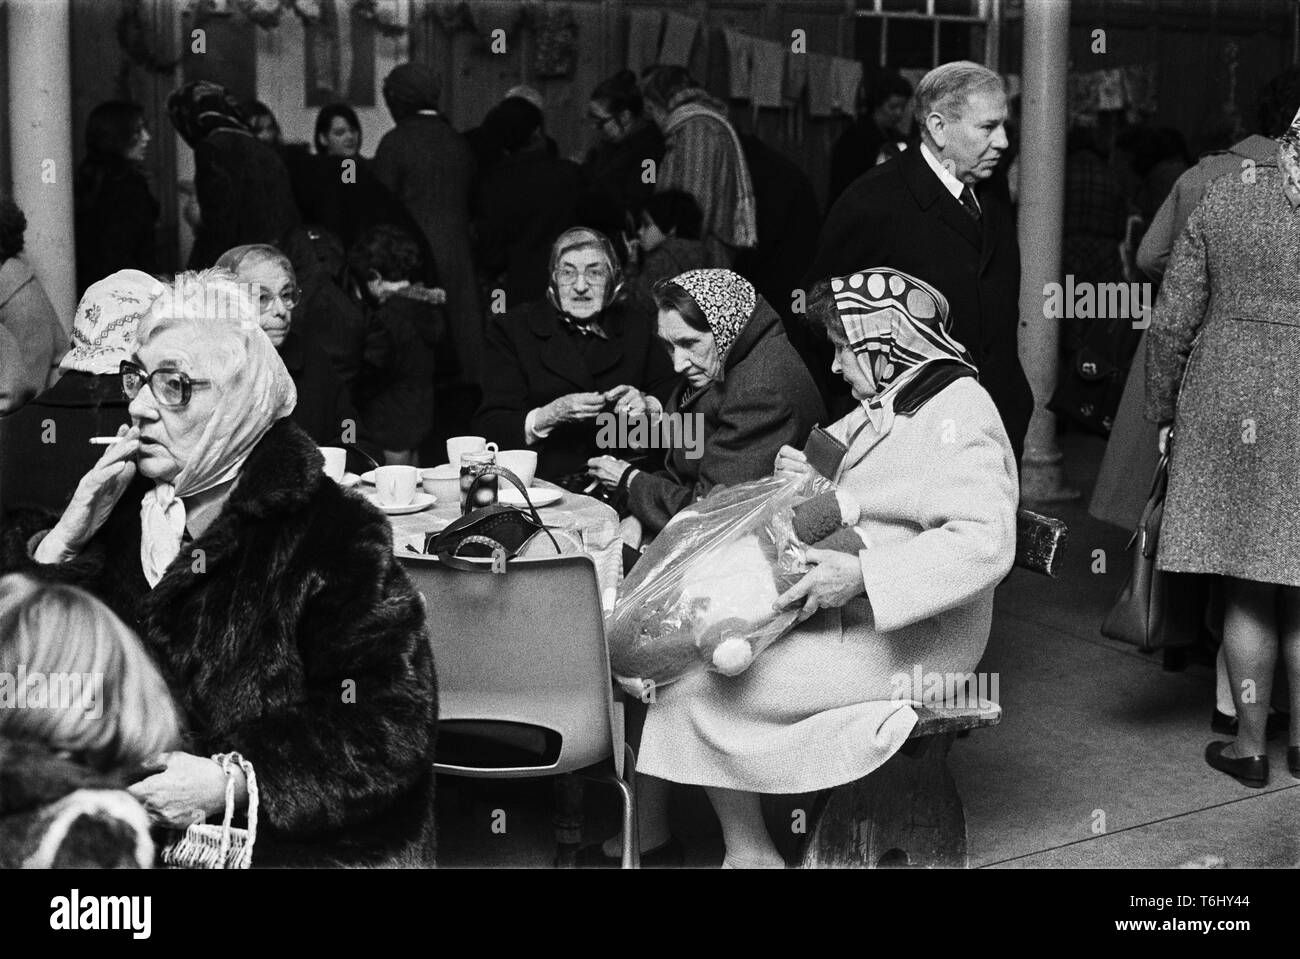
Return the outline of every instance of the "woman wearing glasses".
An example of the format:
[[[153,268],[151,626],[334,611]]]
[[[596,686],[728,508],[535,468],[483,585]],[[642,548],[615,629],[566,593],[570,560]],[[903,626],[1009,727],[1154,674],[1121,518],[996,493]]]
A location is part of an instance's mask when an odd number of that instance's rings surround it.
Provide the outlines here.
[[[217,261],[216,268],[227,270],[240,282],[256,287],[259,324],[279,354],[295,385],[298,401],[290,417],[320,446],[347,446],[358,442],[356,434],[360,421],[349,390],[336,373],[329,357],[318,344],[293,327],[293,312],[302,297],[292,265],[287,256],[271,245],[257,244],[240,246],[227,251]],[[352,466],[360,471],[367,468],[359,458]],[[369,453],[378,452],[362,441],[361,446]]]
[[[155,774],[131,787],[157,822],[179,827],[225,810],[226,776],[211,755],[235,750],[252,762],[260,786],[259,835],[253,861],[261,865],[426,864],[432,856],[432,754],[437,688],[419,598],[392,554],[390,527],[382,513],[325,477],[316,445],[289,418],[297,399],[291,378],[257,321],[257,305],[224,274],[182,274],[140,322],[134,354],[120,365],[131,421],[82,480],[62,516],[30,513],[12,517],[0,540],[0,571],[20,571],[81,586],[104,601],[141,636],[173,690],[190,729],[185,747],[166,755]],[[247,803],[244,777],[236,775],[236,802]]]
[[[623,70],[601,82],[592,92],[588,107],[588,119],[596,136],[596,143],[589,151],[583,163],[583,172],[589,184],[589,197],[586,205],[589,210],[608,208],[615,224],[622,225],[628,214],[638,215],[642,204],[655,192],[655,177],[646,182],[646,160],[658,165],[664,157],[664,138],[658,127],[645,115],[643,98],[634,73],[630,70]]]
[[[665,403],[676,379],[666,353],[656,342],[653,306],[624,296],[621,269],[609,239],[592,229],[576,228],[562,233],[552,246],[546,298],[513,309],[489,323],[483,382],[484,398],[471,429],[506,448],[532,448],[539,453],[536,476],[553,480],[584,470],[588,459],[602,452],[598,439],[601,413],[640,415],[645,411],[647,394]]]

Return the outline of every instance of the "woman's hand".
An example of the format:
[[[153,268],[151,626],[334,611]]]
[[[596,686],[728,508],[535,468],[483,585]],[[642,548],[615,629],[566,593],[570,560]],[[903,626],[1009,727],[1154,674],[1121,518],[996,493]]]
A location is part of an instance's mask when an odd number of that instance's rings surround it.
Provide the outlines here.
[[[775,475],[784,478],[794,479],[803,477],[813,472],[813,468],[808,462],[806,455],[802,452],[784,444],[778,452],[774,466]]]
[[[1158,436],[1158,446],[1159,452],[1162,456],[1168,454],[1168,443],[1173,427],[1172,423],[1159,427]]]
[[[624,472],[632,465],[624,461],[608,455],[590,458],[587,463],[587,473],[606,487],[611,488],[616,487]]]
[[[542,429],[549,429],[566,422],[577,422],[592,419],[605,408],[606,401],[605,394],[601,392],[585,392],[569,394],[562,396],[540,408],[536,425]]]
[[[613,412],[617,415],[625,415],[631,418],[638,418],[646,414],[648,407],[646,396],[638,389],[629,385],[620,385],[608,391],[604,395],[607,403],[613,403]]]
[[[863,594],[866,588],[858,556],[831,550],[810,548],[806,550],[806,560],[815,566],[801,580],[776,599],[773,607],[778,611],[786,609],[800,601],[804,601],[800,619],[806,619],[820,609],[842,607],[850,600]]]
[[[56,524],[38,546],[35,556],[38,562],[61,562],[76,556],[102,526],[136,474],[136,465],[133,459],[139,452],[139,428],[122,426],[117,433],[118,441],[108,448],[98,461],[81,479],[67,507]]]
[[[160,761],[165,764],[165,769],[128,787],[129,792],[141,801],[155,822],[173,827],[184,828],[209,816],[225,812],[227,775],[216,761],[182,752],[163,753]],[[236,806],[247,804],[246,787],[241,770],[234,770],[236,777]]]

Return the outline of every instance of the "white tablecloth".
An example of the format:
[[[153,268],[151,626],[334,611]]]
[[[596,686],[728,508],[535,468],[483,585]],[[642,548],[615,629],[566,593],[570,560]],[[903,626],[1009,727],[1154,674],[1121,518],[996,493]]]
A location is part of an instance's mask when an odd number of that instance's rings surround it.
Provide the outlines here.
[[[596,499],[566,491],[562,499],[551,505],[538,507],[538,514],[551,530],[564,553],[586,553],[594,559],[603,607],[607,616],[612,612],[622,578],[622,545],[616,510]],[[440,530],[460,516],[458,499],[450,502],[439,500],[433,507],[420,512],[389,517],[394,532],[394,549],[400,553],[409,545],[422,549],[426,532]],[[554,556],[554,548],[545,534],[539,534],[527,543],[520,556]],[[532,485],[559,489],[553,484],[536,479]],[[373,487],[362,485],[362,491],[372,491]]]

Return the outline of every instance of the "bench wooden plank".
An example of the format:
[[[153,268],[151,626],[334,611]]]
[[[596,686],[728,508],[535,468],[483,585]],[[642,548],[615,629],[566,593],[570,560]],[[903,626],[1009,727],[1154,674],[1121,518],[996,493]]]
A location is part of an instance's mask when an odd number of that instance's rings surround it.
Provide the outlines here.
[[[1017,513],[1017,536],[1015,566],[1054,577],[1058,573],[1069,529],[1063,521],[1024,509],[1019,509]]]
[[[998,724],[1001,719],[1001,706],[992,703],[989,707],[953,708],[920,706],[915,708],[918,719],[908,739],[916,739],[928,736],[952,733]]]

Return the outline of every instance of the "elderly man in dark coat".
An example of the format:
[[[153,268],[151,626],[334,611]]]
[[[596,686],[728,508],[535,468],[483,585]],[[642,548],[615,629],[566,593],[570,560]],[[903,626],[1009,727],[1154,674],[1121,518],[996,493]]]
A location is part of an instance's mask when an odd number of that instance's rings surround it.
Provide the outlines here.
[[[383,95],[397,126],[382,137],[374,158],[374,171],[382,183],[395,194],[418,223],[427,240],[444,288],[452,335],[460,364],[469,380],[478,382],[484,335],[469,234],[469,207],[475,173],[473,151],[463,136],[455,131],[437,109],[442,83],[432,69],[421,63],[406,63],[395,68],[384,80]]]
[[[816,281],[870,267],[887,266],[915,276],[935,286],[951,304],[954,337],[973,355],[982,384],[994,399],[1019,462],[1034,401],[1018,356],[1020,264],[1015,222],[1009,207],[989,191],[975,189],[990,177],[1009,142],[1003,129],[1007,114],[1006,98],[999,75],[975,63],[960,61],[942,65],[924,76],[915,93],[915,115],[922,132],[921,145],[877,166],[854,182],[833,206],[821,235],[818,252],[804,282],[809,289]],[[824,348],[824,367],[829,370],[830,348]]]

